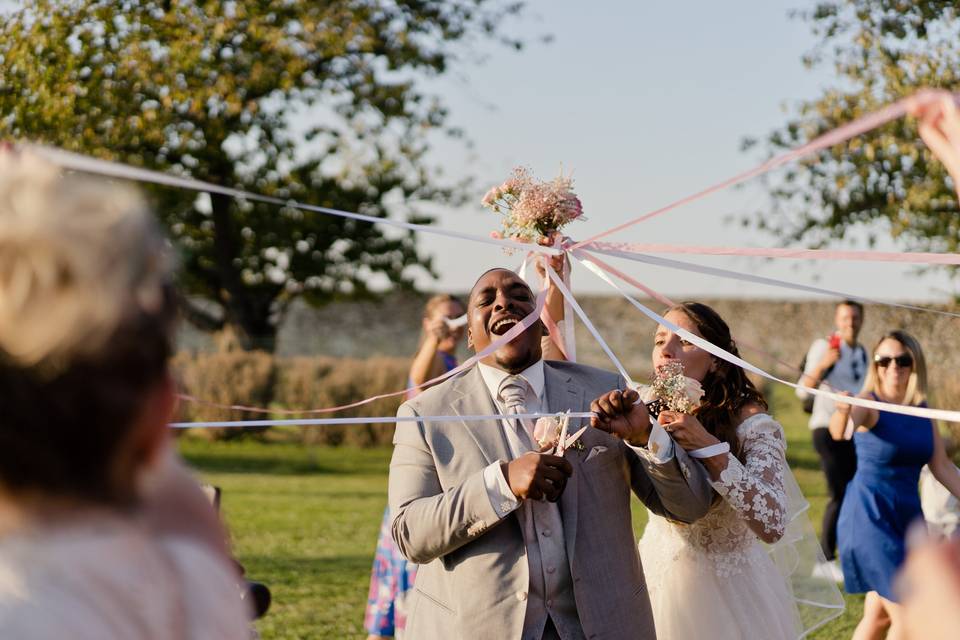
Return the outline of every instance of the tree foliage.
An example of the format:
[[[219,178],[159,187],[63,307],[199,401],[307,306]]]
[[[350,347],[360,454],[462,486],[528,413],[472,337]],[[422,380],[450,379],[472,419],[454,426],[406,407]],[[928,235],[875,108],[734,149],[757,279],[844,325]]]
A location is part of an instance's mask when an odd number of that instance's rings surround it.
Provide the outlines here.
[[[823,152],[767,179],[773,209],[758,215],[751,222],[789,242],[804,241],[816,247],[841,238],[850,227],[859,225],[868,230],[868,242],[872,246],[880,233],[889,233],[902,245],[910,249],[955,252],[960,242],[960,219],[955,190],[944,169],[920,140],[914,120],[906,117]],[[766,139],[772,153],[799,145],[924,87],[960,89],[960,21],[956,20],[960,3],[917,0],[840,0],[818,3],[814,9],[796,14],[810,23],[820,42],[804,59],[807,66],[832,65],[837,79],[816,98],[801,103],[795,117]]]
[[[418,222],[430,221],[409,204],[418,201],[449,201],[458,195],[458,185],[447,183],[424,157],[432,130],[459,135],[448,123],[445,105],[422,89],[422,78],[441,74],[479,38],[494,38],[519,48],[520,43],[496,34],[504,18],[520,11],[520,5],[494,0],[29,0],[0,26],[0,137],[38,141],[99,157],[289,199],[376,216],[401,215]],[[301,294],[317,304],[337,296],[364,294],[374,275],[402,288],[412,286],[411,267],[431,268],[411,234],[385,234],[374,225],[216,196],[205,200],[182,190],[154,189],[157,208],[184,258],[182,288],[187,295],[218,304],[189,306],[188,316],[206,327],[233,325],[245,346],[272,346],[278,318],[289,301]]]

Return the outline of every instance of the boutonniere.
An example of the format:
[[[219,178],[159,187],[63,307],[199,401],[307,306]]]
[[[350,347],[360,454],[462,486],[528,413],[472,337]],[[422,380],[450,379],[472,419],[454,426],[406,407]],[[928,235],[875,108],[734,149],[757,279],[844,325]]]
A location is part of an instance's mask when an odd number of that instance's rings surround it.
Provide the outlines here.
[[[585,427],[571,436],[568,435],[569,419],[568,412],[554,416],[545,416],[538,419],[534,427],[534,437],[541,448],[549,446],[554,451],[554,455],[562,456],[567,449],[572,448],[580,451],[584,450],[583,443],[578,440],[586,429]]]

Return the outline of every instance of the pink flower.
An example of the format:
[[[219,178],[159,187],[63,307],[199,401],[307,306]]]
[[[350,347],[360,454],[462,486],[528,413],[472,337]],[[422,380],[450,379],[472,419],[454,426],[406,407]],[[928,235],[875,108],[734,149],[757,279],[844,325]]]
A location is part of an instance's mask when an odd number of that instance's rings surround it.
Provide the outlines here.
[[[550,417],[541,417],[536,421],[534,429],[534,437],[538,444],[541,448],[547,446],[554,447],[558,444],[561,428],[561,424],[556,418]]]
[[[497,231],[493,231],[491,232],[490,233],[490,237],[494,239],[503,239],[503,234]]]
[[[573,183],[570,177],[561,175],[549,182],[536,181],[526,167],[516,167],[509,178],[500,185],[489,190],[482,200],[484,206],[504,215],[504,236],[516,237],[522,241],[535,241],[582,216],[582,204],[572,190]]]

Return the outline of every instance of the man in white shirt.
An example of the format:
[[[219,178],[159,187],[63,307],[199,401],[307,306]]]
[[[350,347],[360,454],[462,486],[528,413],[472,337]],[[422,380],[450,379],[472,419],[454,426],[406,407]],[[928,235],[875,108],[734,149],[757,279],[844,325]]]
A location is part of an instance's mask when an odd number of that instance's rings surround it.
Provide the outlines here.
[[[430,389],[402,406],[397,415],[421,417],[397,426],[389,484],[394,539],[404,556],[421,565],[409,606],[406,634],[419,639],[550,639],[577,640],[594,637],[655,639],[652,615],[631,525],[630,489],[654,511],[689,523],[707,512],[713,494],[702,466],[691,462],[662,429],[645,420],[624,425],[623,440],[591,427],[579,438],[583,448],[568,450],[562,458],[537,449],[530,420],[510,417],[537,412],[588,411],[592,399],[626,385],[616,374],[567,362],[543,361],[541,349],[542,323],[536,324],[462,375]],[[496,268],[481,275],[468,300],[468,335],[471,347],[478,353],[535,310],[535,297],[525,282],[510,270]],[[501,415],[488,421],[432,421],[431,416]],[[646,446],[652,437],[660,437],[655,456]]]
[[[867,352],[857,341],[863,322],[863,307],[859,302],[847,300],[837,304],[834,321],[836,332],[827,339],[817,339],[811,345],[806,356],[804,368],[799,384],[809,387],[857,394],[861,389],[867,370]],[[830,499],[824,512],[821,534],[821,544],[825,557],[831,564],[822,570],[830,571],[834,578],[840,578],[839,568],[832,563],[836,556],[837,521],[846,487],[856,471],[856,457],[852,440],[834,441],[827,430],[834,410],[834,401],[822,396],[813,396],[812,409],[808,425],[812,432],[813,444],[821,459],[821,465],[827,480]],[[808,402],[812,395],[797,388],[797,397]]]

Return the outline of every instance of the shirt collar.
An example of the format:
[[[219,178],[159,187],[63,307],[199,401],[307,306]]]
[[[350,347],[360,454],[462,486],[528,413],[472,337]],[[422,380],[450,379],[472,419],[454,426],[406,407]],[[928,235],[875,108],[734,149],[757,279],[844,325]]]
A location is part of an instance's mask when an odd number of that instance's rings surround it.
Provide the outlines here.
[[[544,361],[540,359],[532,365],[516,375],[524,378],[537,398],[542,399],[545,382],[544,371]],[[493,399],[497,402],[500,383],[504,378],[511,374],[509,372],[478,362],[478,368],[485,384]]]

